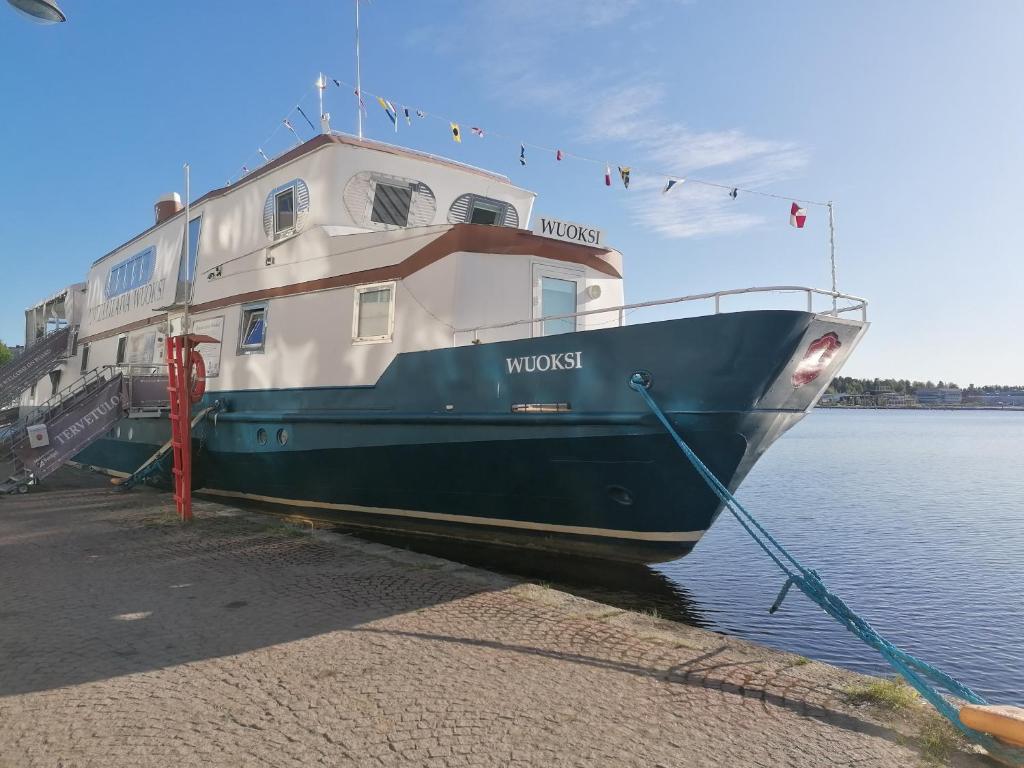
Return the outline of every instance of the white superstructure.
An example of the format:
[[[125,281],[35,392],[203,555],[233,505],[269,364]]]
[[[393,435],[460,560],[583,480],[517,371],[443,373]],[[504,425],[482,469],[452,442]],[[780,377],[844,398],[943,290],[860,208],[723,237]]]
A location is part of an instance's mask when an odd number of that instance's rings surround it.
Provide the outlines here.
[[[621,256],[613,250],[541,237],[526,231],[535,196],[500,175],[390,145],[328,133],[312,139],[228,187],[212,191],[192,203],[189,213],[189,254],[184,254],[185,214],[176,195],[166,196],[156,205],[157,224],[94,262],[89,270],[73,356],[64,362],[65,381],[100,365],[161,362],[165,334],[178,331],[183,301],[190,295],[186,275],[195,275],[189,310],[192,330],[221,339],[221,344],[203,347],[210,391],[373,384],[397,353],[616,324],[615,313],[507,327],[475,334],[456,330],[622,305]],[[26,406],[49,398],[45,380],[22,400]]]

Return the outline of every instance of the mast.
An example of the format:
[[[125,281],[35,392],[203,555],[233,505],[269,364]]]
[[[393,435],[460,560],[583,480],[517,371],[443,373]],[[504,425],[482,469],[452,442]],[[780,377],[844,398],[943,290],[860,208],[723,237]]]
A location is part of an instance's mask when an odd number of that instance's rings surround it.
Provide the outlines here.
[[[184,175],[185,197],[184,213],[184,251],[186,292],[185,290],[182,323],[182,334],[188,336],[188,311],[192,288],[192,281],[190,257],[190,234],[189,230],[190,204],[190,166],[188,162],[183,165]],[[188,375],[190,359],[189,347],[186,343],[184,354],[186,376]]]
[[[360,53],[359,11],[360,0],[354,0],[355,8],[355,46],[356,68],[356,99],[358,134],[359,139],[363,139],[363,124],[362,103],[361,80]]]
[[[316,84],[319,96],[319,114],[322,126],[324,116],[323,99],[323,95],[325,84],[323,73],[320,71]]]
[[[833,204],[831,200],[827,203],[828,215],[829,237],[831,276],[831,286],[833,302],[833,315],[837,315],[837,281],[835,251],[835,228]]]
[[[317,79],[316,86],[319,93],[320,127],[321,133],[326,134],[330,134],[330,122],[329,124],[330,115],[324,112],[324,92],[327,86],[327,81],[322,71]]]

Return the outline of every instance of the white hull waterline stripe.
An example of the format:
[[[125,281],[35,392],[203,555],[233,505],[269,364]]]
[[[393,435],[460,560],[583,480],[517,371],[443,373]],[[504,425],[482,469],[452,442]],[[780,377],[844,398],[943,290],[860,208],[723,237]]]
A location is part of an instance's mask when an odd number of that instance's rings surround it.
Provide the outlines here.
[[[666,532],[620,531],[611,529],[510,520],[386,508],[371,507],[305,500],[279,498],[249,493],[203,488],[195,492],[218,496],[242,498],[250,500],[308,508],[323,509],[429,520],[570,534],[658,542],[697,542],[706,531]]]

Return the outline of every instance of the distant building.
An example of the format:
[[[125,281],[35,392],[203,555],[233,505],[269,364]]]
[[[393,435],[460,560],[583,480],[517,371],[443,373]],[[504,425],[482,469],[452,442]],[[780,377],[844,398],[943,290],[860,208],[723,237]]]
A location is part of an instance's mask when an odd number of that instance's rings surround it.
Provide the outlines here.
[[[871,395],[864,394],[843,393],[839,395],[839,402],[841,405],[862,406],[872,406],[875,404],[874,399]]]
[[[918,403],[922,405],[960,405],[963,401],[963,394],[962,390],[955,388],[939,388],[923,388],[916,390],[915,394]]]
[[[1012,390],[1003,392],[977,392],[969,396],[968,400],[972,403],[991,407],[1024,406],[1024,390]]]
[[[917,403],[912,396],[896,392],[891,386],[885,385],[881,385],[861,396],[863,401],[859,404],[885,408],[898,408],[911,407]]]
[[[879,392],[874,394],[875,400],[879,407],[884,407],[901,408],[912,407],[917,402],[913,396],[889,391],[884,392]]]

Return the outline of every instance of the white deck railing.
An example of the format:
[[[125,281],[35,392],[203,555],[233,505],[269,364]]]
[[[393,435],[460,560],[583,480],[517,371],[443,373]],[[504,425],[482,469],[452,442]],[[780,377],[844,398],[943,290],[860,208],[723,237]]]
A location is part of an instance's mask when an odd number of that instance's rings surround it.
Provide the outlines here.
[[[862,322],[867,320],[867,300],[848,294],[803,286],[762,286],[718,291],[582,311],[574,313],[536,317],[454,330],[454,334],[473,333],[472,343],[478,343],[480,331],[494,330],[555,320],[571,319],[600,314],[617,313],[617,323],[619,327],[625,325],[626,313],[638,309],[705,300],[714,302],[714,314],[721,314],[722,297],[744,294],[765,293],[802,293],[806,295],[808,312],[815,312],[814,300],[817,295],[831,298],[831,306],[824,312],[817,313],[838,317],[843,314],[860,311]]]

